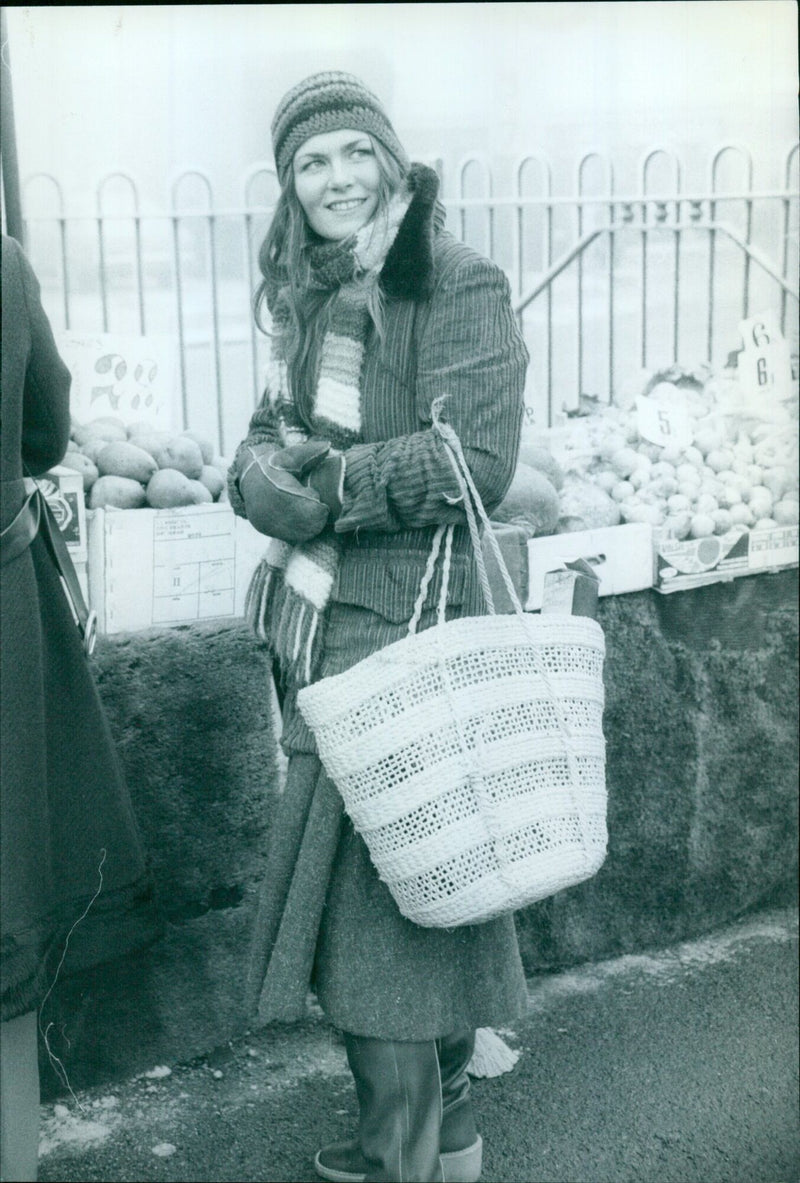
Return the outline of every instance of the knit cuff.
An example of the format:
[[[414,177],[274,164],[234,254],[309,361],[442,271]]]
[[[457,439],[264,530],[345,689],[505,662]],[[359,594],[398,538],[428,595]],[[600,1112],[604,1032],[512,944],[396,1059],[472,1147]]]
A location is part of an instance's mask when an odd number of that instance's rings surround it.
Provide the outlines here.
[[[245,504],[240,492],[238,484],[239,469],[237,452],[237,456],[229,467],[227,474],[227,487],[229,503],[234,513],[239,516],[246,517],[246,511]]]
[[[386,498],[375,497],[376,479],[376,466],[373,445],[355,445],[346,451],[346,478],[344,483],[342,511],[335,525],[336,532],[341,532],[358,529],[371,529],[384,530],[398,527],[390,517]]]

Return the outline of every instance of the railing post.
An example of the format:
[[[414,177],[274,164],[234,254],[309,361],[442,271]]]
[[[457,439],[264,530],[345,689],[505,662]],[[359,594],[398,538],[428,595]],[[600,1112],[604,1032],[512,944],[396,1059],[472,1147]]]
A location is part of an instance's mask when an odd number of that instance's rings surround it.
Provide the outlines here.
[[[783,200],[782,266],[781,274],[786,278],[788,273],[791,211],[791,200],[788,194],[791,190],[792,180],[792,164],[797,161],[800,150],[800,143],[794,145],[787,155],[785,164],[784,181],[786,195]],[[782,289],[780,318],[781,332],[785,337],[786,329],[787,294]]]
[[[125,181],[130,188],[133,201],[133,210],[132,217],[134,232],[134,252],[138,313],[140,331],[142,335],[146,335],[146,326],[141,237],[141,223],[138,186],[131,175],[121,170],[106,174],[97,184],[96,195],[99,243],[100,247],[100,268],[101,292],[103,305],[104,323],[108,325],[108,308],[107,277],[105,271],[105,249],[103,226],[108,217],[103,207],[103,193],[108,182],[119,179]]]

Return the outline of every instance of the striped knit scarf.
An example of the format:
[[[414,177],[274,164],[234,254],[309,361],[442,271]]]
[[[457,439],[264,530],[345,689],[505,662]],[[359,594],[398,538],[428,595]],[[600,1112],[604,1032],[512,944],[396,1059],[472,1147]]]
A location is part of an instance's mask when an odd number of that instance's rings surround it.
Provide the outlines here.
[[[330,440],[333,447],[341,451],[361,441],[361,373],[370,320],[365,280],[379,273],[411,201],[410,192],[401,192],[390,201],[386,216],[372,221],[347,242],[324,242],[311,247],[312,282],[321,290],[334,290],[319,355],[317,380],[311,403],[302,417],[289,384],[287,365],[280,345],[288,314],[287,289],[278,287],[270,304],[274,331],[265,395],[277,418],[279,439],[283,447],[303,442],[311,436]],[[341,540],[330,527],[316,538],[297,546],[273,539],[249,586],[244,612],[257,637],[267,645],[277,660],[284,679],[298,686],[312,681],[323,647],[325,615],[338,569]]]

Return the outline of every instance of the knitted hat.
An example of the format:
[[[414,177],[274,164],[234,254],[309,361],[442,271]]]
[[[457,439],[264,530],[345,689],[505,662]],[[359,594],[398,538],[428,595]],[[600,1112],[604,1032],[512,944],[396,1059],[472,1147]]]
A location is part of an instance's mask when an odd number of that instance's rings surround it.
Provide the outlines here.
[[[284,185],[296,150],[307,140],[314,135],[342,129],[351,129],[373,134],[406,169],[410,163],[379,100],[355,76],[341,72],[322,72],[311,76],[292,88],[280,102],[272,122],[273,147],[279,180]]]

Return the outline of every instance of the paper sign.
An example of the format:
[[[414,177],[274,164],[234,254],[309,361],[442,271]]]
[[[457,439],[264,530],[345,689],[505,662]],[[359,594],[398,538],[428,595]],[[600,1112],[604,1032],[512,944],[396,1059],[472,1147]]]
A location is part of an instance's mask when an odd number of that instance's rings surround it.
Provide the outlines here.
[[[641,395],[636,398],[637,416],[637,431],[642,438],[663,447],[670,446],[684,449],[692,444],[691,418],[685,400],[676,398],[672,403],[658,402]]]
[[[176,430],[179,419],[175,348],[171,338],[163,336],[122,336],[115,334],[88,334],[65,330],[58,337],[59,352],[72,373],[70,407],[73,417],[81,424],[102,416],[114,416],[126,424],[136,421],[148,421],[155,428],[171,431]]]
[[[744,348],[738,355],[738,379],[747,394],[758,394],[768,401],[785,399],[791,394],[791,358],[788,344],[780,332],[778,318],[775,312],[768,311],[742,321],[739,326]]]

